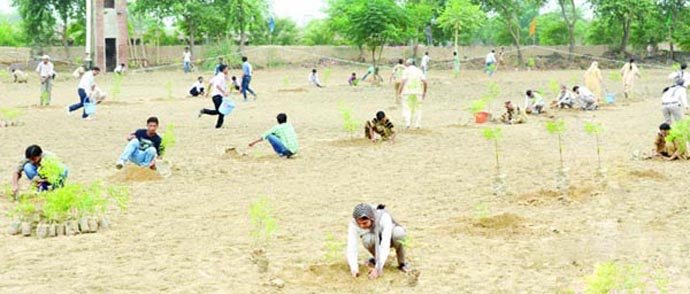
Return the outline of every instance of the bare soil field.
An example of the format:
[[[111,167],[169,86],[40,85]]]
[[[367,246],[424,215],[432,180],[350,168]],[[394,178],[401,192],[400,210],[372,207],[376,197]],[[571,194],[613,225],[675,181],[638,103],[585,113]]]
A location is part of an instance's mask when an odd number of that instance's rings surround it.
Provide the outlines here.
[[[236,108],[219,131],[214,129],[215,117],[196,117],[200,108],[212,107],[211,98],[187,98],[186,93],[198,74],[185,75],[180,72],[129,73],[122,81],[121,93],[100,105],[95,119],[83,122],[77,113],[67,117],[64,107],[77,101],[77,80],[67,79],[64,72],[54,86],[52,107],[38,108],[39,87],[35,77],[27,84],[0,83],[0,107],[15,107],[23,110],[19,125],[0,128],[0,181],[9,184],[10,174],[28,145],[36,143],[60,156],[70,168],[70,181],[83,183],[98,180],[126,183],[132,194],[128,210],[111,216],[111,230],[102,233],[46,239],[26,238],[4,234],[13,204],[5,196],[0,201],[0,293],[157,293],[535,293],[584,292],[586,280],[598,264],[610,261],[635,265],[664,283],[647,280],[647,291],[681,293],[690,290],[690,211],[688,162],[636,161],[632,154],[650,150],[661,118],[660,98],[667,71],[644,70],[634,98],[626,100],[618,93],[618,103],[595,112],[549,111],[549,115],[565,119],[564,156],[572,184],[566,196],[557,193],[555,173],[559,166],[558,141],[543,127],[548,117],[530,117],[528,124],[502,127],[501,158],[509,194],[500,198],[491,194],[494,171],[493,144],[482,137],[482,129],[493,124],[477,125],[467,110],[469,101],[480,97],[492,81],[500,85],[501,96],[489,108],[498,114],[505,99],[522,105],[526,88],[547,89],[551,79],[571,85],[582,82],[583,71],[542,71],[500,72],[491,80],[479,71],[466,71],[456,80],[450,71],[431,70],[429,96],[424,105],[423,129],[400,132],[396,143],[373,144],[362,139],[363,131],[356,131],[354,140],[343,128],[338,103],[343,100],[362,123],[384,109],[397,127],[402,126],[400,108],[394,104],[392,85],[348,87],[346,81],[351,72],[365,73],[362,68],[333,67],[328,78],[321,69],[322,89],[307,86],[308,68],[258,70],[252,83],[259,99],[245,103],[235,94]],[[344,257],[336,261],[325,259],[326,236],[331,235],[344,244],[353,206],[361,202],[384,203],[397,221],[404,225],[414,241],[409,250],[410,264],[422,274],[415,278],[396,271],[394,254],[380,280],[351,279]],[[162,132],[167,124],[175,124],[178,144],[165,156],[173,165],[171,177],[132,176],[113,167],[129,133],[144,126],[147,116],[159,116]],[[250,204],[262,197],[269,199],[278,229],[264,251],[269,267],[264,273],[255,265],[248,212]],[[302,151],[290,161],[276,157],[267,142],[248,150],[247,144],[273,125],[277,114],[284,111],[297,130]],[[600,185],[596,178],[597,161],[594,138],[584,132],[583,125],[590,120],[603,123],[602,158],[608,173],[608,184]],[[110,74],[97,77],[97,85],[112,95],[113,78]],[[608,91],[622,93],[622,83],[607,80]],[[285,282],[281,289],[270,282],[275,278]]]

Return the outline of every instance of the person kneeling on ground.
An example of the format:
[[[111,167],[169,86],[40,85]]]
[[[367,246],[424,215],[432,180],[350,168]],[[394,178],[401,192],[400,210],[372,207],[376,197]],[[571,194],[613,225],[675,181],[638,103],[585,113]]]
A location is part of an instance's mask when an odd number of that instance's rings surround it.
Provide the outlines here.
[[[541,114],[545,112],[544,110],[545,104],[544,99],[535,91],[531,90],[527,90],[526,92],[524,108],[527,114]]]
[[[189,94],[193,97],[197,97],[205,94],[205,89],[203,83],[203,77],[201,76],[199,76],[197,80],[190,89],[189,92]]]
[[[62,187],[67,179],[68,173],[67,167],[53,154],[49,152],[45,152],[37,145],[30,145],[25,151],[25,157],[13,172],[12,179],[12,193],[15,198],[19,190],[19,181],[23,172],[28,179],[32,182],[39,192]],[[59,169],[57,179],[49,179],[46,175],[42,175],[42,164],[48,161],[52,161],[50,165],[55,165]],[[48,168],[53,168],[53,166]]]
[[[553,103],[552,107],[557,108],[563,109],[567,107],[568,108],[572,109],[573,108],[575,103],[572,95],[565,85],[560,86],[561,90],[559,96],[558,96],[556,101],[553,101]]]
[[[393,128],[395,127],[386,116],[386,114],[382,111],[376,112],[376,117],[370,121],[367,121],[365,127],[365,137],[373,142],[377,142],[379,138],[385,141],[389,140],[394,143],[395,141],[396,133]]]
[[[384,205],[374,206],[370,204],[361,203],[354,208],[353,215],[348,227],[347,258],[351,273],[353,277],[359,277],[358,250],[358,239],[361,239],[363,246],[374,256],[368,260],[369,271],[368,278],[375,279],[383,274],[383,269],[389,254],[391,247],[395,248],[398,262],[398,269],[404,272],[410,272],[409,266],[405,261],[405,255],[403,243],[406,237],[406,232],[404,228],[392,219],[390,213],[386,210]]]
[[[147,129],[139,129],[128,135],[127,139],[129,142],[120,157],[116,164],[116,168],[119,169],[123,168],[126,162],[130,161],[142,167],[148,167],[154,171],[156,168],[156,158],[160,156],[163,152],[161,144],[163,139],[156,133],[159,126],[159,121],[157,117],[149,117],[147,120]]]
[[[296,134],[293,126],[289,123],[287,123],[287,116],[284,112],[277,115],[277,122],[279,123],[266,132],[258,139],[250,143],[248,147],[252,147],[262,141],[267,140],[272,146],[275,152],[281,157],[285,157],[290,158],[298,152],[299,147]]]
[[[348,80],[348,84],[353,87],[358,85],[359,80],[357,78],[356,73],[353,72]]]
[[[103,91],[97,86],[96,85],[90,93],[89,93],[88,97],[94,101],[98,104],[102,103],[106,98],[107,97],[107,93]]]
[[[525,114],[518,108],[516,109],[512,102],[513,101],[506,101],[505,104],[506,112],[500,116],[500,121],[505,124],[522,124],[527,122],[527,118]]]
[[[670,124],[664,123],[659,126],[659,132],[655,141],[655,157],[664,159],[670,161],[678,159],[689,159],[687,151],[681,151],[681,145],[682,143],[675,139],[673,142],[667,142],[666,140],[671,128]]]
[[[120,75],[124,74],[126,70],[126,65],[123,63],[119,64],[114,70],[114,73]]]
[[[317,74],[317,69],[312,69],[311,73],[308,80],[311,86],[312,85],[316,86],[319,88],[323,88],[323,87],[320,83],[320,81]]]
[[[28,81],[28,74],[27,74],[20,70],[16,69],[12,69],[11,71],[13,78],[13,83],[27,83]]]
[[[578,86],[574,86],[573,91],[576,95],[577,99],[579,102],[581,110],[589,111],[598,109],[598,105],[595,98],[594,94],[590,90],[585,87]]]

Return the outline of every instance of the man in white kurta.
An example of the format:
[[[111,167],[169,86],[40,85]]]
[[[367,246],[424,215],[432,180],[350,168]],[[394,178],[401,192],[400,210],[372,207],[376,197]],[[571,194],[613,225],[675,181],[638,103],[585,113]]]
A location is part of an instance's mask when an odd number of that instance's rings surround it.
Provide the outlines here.
[[[404,123],[406,128],[410,127],[413,119],[415,128],[421,128],[422,108],[422,104],[426,97],[427,89],[427,83],[425,75],[420,69],[415,66],[414,60],[411,59],[406,62],[407,67],[403,72],[402,81],[398,95],[402,97],[402,111]]]

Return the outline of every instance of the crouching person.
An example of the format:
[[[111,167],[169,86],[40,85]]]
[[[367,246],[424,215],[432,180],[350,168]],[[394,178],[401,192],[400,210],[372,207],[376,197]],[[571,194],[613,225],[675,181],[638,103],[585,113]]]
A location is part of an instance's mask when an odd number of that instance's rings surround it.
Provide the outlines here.
[[[512,101],[506,101],[505,104],[506,112],[501,115],[500,120],[502,123],[511,125],[514,124],[523,124],[527,122],[527,118],[525,114],[517,106],[517,108],[513,105]]]
[[[154,171],[156,168],[156,158],[161,155],[163,150],[161,145],[162,141],[161,137],[156,133],[159,126],[159,121],[157,117],[149,117],[147,121],[147,129],[138,129],[127,137],[128,143],[116,164],[116,169],[121,169],[127,161],[129,161],[142,167],[148,167]]]
[[[680,159],[686,160],[689,158],[687,148],[683,148],[681,144],[685,144],[679,140],[674,140],[671,142],[667,142],[667,137],[671,131],[671,127],[668,123],[664,123],[660,125],[659,130],[655,142],[655,157],[663,159],[669,161]]]
[[[266,132],[258,139],[249,144],[250,148],[262,141],[266,140],[271,144],[275,152],[281,157],[291,158],[293,156],[298,152],[299,147],[296,134],[293,126],[289,123],[287,123],[287,116],[284,112],[277,115],[277,122],[279,123]]]
[[[383,111],[378,111],[375,118],[370,121],[367,121],[365,127],[365,137],[373,142],[375,142],[379,140],[395,142],[396,133],[393,128],[394,126],[387,117]]]
[[[406,237],[406,233],[405,229],[394,221],[384,205],[375,206],[363,203],[358,205],[354,208],[353,217],[348,226],[347,259],[353,277],[359,277],[358,250],[358,239],[361,239],[363,246],[370,252],[373,257],[368,261],[369,271],[368,276],[371,280],[380,277],[383,273],[383,269],[389,254],[392,246],[396,251],[398,265],[398,269],[404,272],[410,271],[409,265],[405,261],[405,255],[403,241]]]
[[[43,151],[39,145],[30,145],[25,151],[25,157],[20,163],[14,171],[12,177],[12,193],[15,198],[19,190],[19,180],[23,174],[32,182],[39,192],[62,187],[67,179],[68,173],[67,167],[52,153]],[[44,171],[43,168],[49,169]]]

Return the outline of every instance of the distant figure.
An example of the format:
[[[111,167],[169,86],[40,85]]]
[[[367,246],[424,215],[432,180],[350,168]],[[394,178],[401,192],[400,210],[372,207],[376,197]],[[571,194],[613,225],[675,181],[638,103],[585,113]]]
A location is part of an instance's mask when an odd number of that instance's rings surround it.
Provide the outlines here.
[[[500,120],[502,123],[510,125],[515,124],[522,124],[527,122],[527,118],[525,114],[521,111],[519,107],[516,108],[512,103],[512,101],[506,101],[505,106],[506,112],[500,116]]]
[[[86,68],[85,70],[84,66],[79,66],[72,74],[72,76],[76,79],[80,79],[85,72],[86,72]]]
[[[93,69],[83,74],[78,86],[78,94],[81,101],[68,107],[67,110],[68,114],[80,108],[83,108],[85,103],[90,102],[96,102],[91,100],[87,93],[91,92],[96,89],[95,78],[100,72],[100,67],[94,67]],[[85,108],[82,115],[82,119],[90,119],[90,116],[86,112]]]
[[[184,73],[189,73],[191,70],[192,55],[189,47],[185,47],[183,55],[183,69]]]
[[[498,65],[504,66],[505,64],[505,48],[503,47],[501,47],[498,56]]]
[[[189,93],[192,97],[196,97],[201,96],[205,94],[205,89],[203,83],[203,77],[199,76],[197,80],[192,86],[189,91]]]
[[[676,85],[681,85],[685,90],[679,92],[678,94],[681,95],[681,101],[687,101],[687,88],[690,84],[690,76],[685,72],[687,68],[687,63],[682,63],[679,71],[669,74],[668,78],[674,81],[673,84]],[[689,105],[685,102],[685,108],[687,111]]]
[[[11,183],[12,187],[12,195],[16,198],[19,188],[19,181],[22,176],[22,172],[29,179],[39,192],[62,187],[67,179],[69,173],[67,167],[53,154],[47,151],[43,151],[40,146],[36,145],[26,147],[24,159],[20,161],[19,165],[13,170]],[[50,183],[50,179],[41,175],[41,168],[44,159],[54,160],[59,170],[59,177]]]
[[[28,74],[27,74],[22,71],[18,69],[12,69],[11,71],[13,78],[13,83],[27,83],[28,81]]]
[[[242,68],[243,72],[242,79],[242,83],[241,90],[245,103],[247,100],[247,92],[249,92],[254,98],[255,101],[257,98],[257,96],[255,92],[250,88],[250,84],[253,76],[253,69],[251,65],[248,61],[248,58],[243,56],[241,60],[243,61]]]
[[[590,111],[598,109],[598,104],[594,95],[588,88],[579,86],[574,86],[573,91],[576,95],[576,100],[578,101],[581,110]]]
[[[487,55],[485,59],[485,72],[491,77],[495,73],[496,67],[496,61],[495,50],[491,50]]]
[[[379,140],[395,142],[396,133],[394,130],[394,126],[387,117],[383,111],[376,112],[376,117],[371,120],[366,122],[365,127],[365,137],[373,142],[377,142]]]
[[[459,76],[460,72],[460,59],[457,51],[454,51],[453,54],[453,69],[455,78],[457,78]]]
[[[38,65],[36,69],[40,79],[41,87],[40,106],[46,106],[50,105],[51,99],[52,85],[52,81],[55,77],[54,65],[50,61],[50,57],[47,55],[43,55],[42,60]]]
[[[425,53],[421,60],[421,68],[425,76],[427,76],[429,68],[430,57],[428,52],[425,52]]]
[[[540,114],[544,113],[545,102],[543,98],[540,94],[535,91],[531,90],[527,90],[525,95],[525,99],[524,108],[527,114]]]
[[[320,83],[320,81],[317,74],[317,69],[312,69],[311,73],[309,76],[308,80],[309,84],[315,86],[319,88],[323,88],[323,87]]]
[[[265,140],[269,142],[276,153],[281,157],[291,158],[293,156],[298,152],[299,148],[296,134],[293,126],[287,122],[287,116],[285,113],[281,113],[276,116],[278,124],[274,126],[263,134],[260,138],[254,141],[249,144],[250,149],[258,143]]]
[[[148,167],[154,171],[156,168],[156,158],[160,156],[164,153],[162,142],[162,138],[156,133],[159,126],[159,121],[157,117],[149,117],[147,120],[147,125],[146,129],[139,129],[128,135],[127,139],[129,142],[120,156],[116,164],[116,168],[120,169],[124,167],[125,163],[129,161],[141,167]]]
[[[123,62],[114,69],[114,73],[119,75],[123,75],[125,73],[126,69],[126,65]]]
[[[348,80],[348,84],[353,87],[358,85],[359,80],[358,80],[355,72],[353,72],[350,76]]]
[[[553,103],[552,107],[554,108],[558,108],[562,109],[566,108],[566,107],[571,109],[574,107],[575,103],[573,96],[566,86],[567,85],[561,85],[560,88],[561,90],[559,95],[556,100],[557,101],[553,101]]]
[[[347,259],[351,274],[355,278],[359,276],[358,251],[358,244],[360,239],[363,246],[373,256],[368,261],[369,272],[368,279],[375,279],[381,276],[390,252],[391,248],[395,248],[398,265],[398,269],[404,272],[410,272],[409,264],[406,262],[404,241],[407,235],[405,228],[395,221],[387,210],[385,210],[385,205],[380,204],[376,206],[369,204],[362,203],[355,206],[352,216],[348,226],[347,251]]]
[[[409,129],[412,122],[410,121],[414,120],[414,124],[416,128],[421,128],[422,109],[422,105],[426,97],[428,86],[426,78],[421,70],[415,66],[415,62],[413,59],[409,59],[406,63],[407,67],[403,73],[401,86],[398,95],[401,96],[402,111],[405,127]]]
[[[603,79],[602,74],[598,66],[598,62],[594,61],[586,72],[585,75],[585,86],[594,96],[595,102],[599,103],[602,96]]]
[[[634,86],[636,79],[640,77],[639,69],[635,63],[635,59],[630,59],[629,62],[624,65],[621,70],[621,74],[623,79],[624,86],[624,90],[625,98],[631,97],[633,92]]]
[[[662,112],[666,123],[671,124],[675,122],[679,121],[683,119],[684,113],[683,108],[688,109],[688,104],[687,95],[683,95],[687,90],[682,86],[683,80],[676,80],[677,84],[671,87],[668,87],[663,90],[662,101]]]
[[[231,79],[231,83],[234,89],[239,92],[241,90],[241,86],[236,77],[237,76],[232,76]]]
[[[397,94],[400,92],[400,88],[402,84],[402,76],[405,69],[404,61],[403,59],[399,59],[397,64],[393,67],[392,73],[390,79],[394,84],[394,88],[396,96],[396,104],[400,104],[400,96]]]
[[[219,69],[220,71],[216,76],[211,79],[209,92],[210,92],[212,97],[212,101],[214,105],[214,109],[207,109],[205,108],[199,111],[199,117],[205,114],[208,115],[216,115],[218,116],[215,128],[220,129],[224,122],[224,114],[219,111],[224,99],[230,96],[227,84],[227,77],[228,69],[226,65],[221,65]]]
[[[425,38],[426,36],[427,46],[433,46],[433,37],[431,25],[427,25],[424,30]]]
[[[220,67],[221,65],[225,65],[223,57],[218,57],[218,62],[215,67],[214,74],[215,77],[217,75],[221,72]]]
[[[667,123],[662,123],[659,128],[659,131],[655,140],[655,144],[654,157],[660,158],[669,161],[680,159],[684,159],[685,160],[689,158],[687,148],[682,148],[680,144],[686,144],[680,140],[673,140],[673,142],[667,142],[667,136],[671,130],[671,126]],[[683,152],[682,149],[687,149]]]

